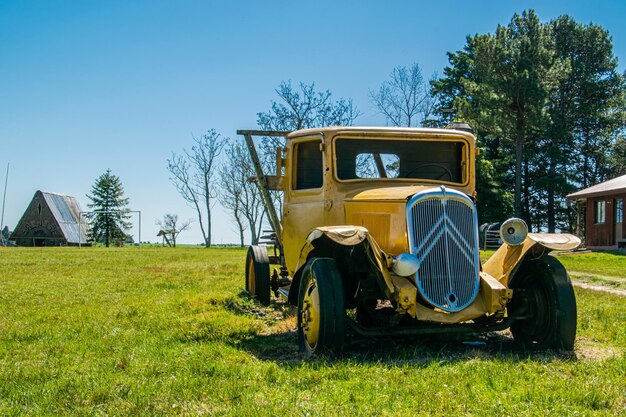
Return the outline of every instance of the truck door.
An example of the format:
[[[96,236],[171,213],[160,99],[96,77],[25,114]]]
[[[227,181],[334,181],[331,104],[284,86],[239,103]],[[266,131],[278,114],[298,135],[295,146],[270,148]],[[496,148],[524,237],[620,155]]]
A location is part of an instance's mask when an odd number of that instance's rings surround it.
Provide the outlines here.
[[[289,166],[285,168],[290,170],[283,208],[283,243],[285,251],[285,259],[289,272],[293,273],[299,258],[300,251],[306,238],[313,228],[323,225],[324,215],[323,183],[324,175],[324,160],[321,148],[322,141],[318,138],[306,138],[294,140]]]

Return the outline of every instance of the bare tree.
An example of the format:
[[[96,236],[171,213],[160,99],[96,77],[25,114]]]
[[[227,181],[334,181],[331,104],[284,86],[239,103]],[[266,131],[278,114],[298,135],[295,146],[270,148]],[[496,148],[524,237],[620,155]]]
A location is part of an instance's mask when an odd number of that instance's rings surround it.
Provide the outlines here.
[[[329,126],[347,126],[352,125],[357,117],[362,115],[350,99],[339,98],[338,100],[332,100],[332,93],[328,90],[319,92],[315,90],[315,84],[299,83],[299,90],[293,87],[290,81],[283,81],[275,91],[280,101],[271,101],[270,111],[257,113],[257,123],[262,130],[293,131],[300,129]],[[262,137],[260,143],[260,156],[266,173],[274,173],[277,149],[285,146],[283,137]],[[278,191],[272,191],[272,196],[279,213],[281,212],[282,193]]]
[[[361,114],[350,99],[341,98],[335,101],[332,100],[332,93],[328,90],[316,93],[314,83],[309,84],[299,83],[299,91],[295,90],[290,82],[283,81],[275,91],[281,101],[271,101],[271,109],[267,112],[257,112],[257,124],[263,129],[268,130],[291,131],[308,128],[327,126],[345,126],[352,125],[355,119]],[[275,158],[275,148],[283,146],[283,138],[264,138],[263,144],[265,153],[271,158]]]
[[[178,222],[178,214],[165,214],[162,220],[157,220],[156,223],[161,229],[158,236],[163,236],[164,239],[170,247],[176,247],[176,241],[179,234],[184,231],[189,229],[193,221],[194,220],[190,219],[180,224]]]
[[[220,168],[220,189],[218,194],[218,198],[222,206],[229,211],[236,226],[239,234],[240,246],[244,247],[244,233],[247,227],[241,208],[241,201],[243,190],[245,183],[240,177],[238,170],[237,163],[233,156],[228,155],[231,151],[232,143],[226,146],[227,160],[224,160]]]
[[[230,211],[233,219],[239,231],[241,247],[244,245],[244,231],[249,229],[252,244],[257,245],[261,233],[262,223],[265,213],[258,187],[250,180],[255,174],[249,154],[242,143],[232,142],[225,147],[225,160],[220,169],[220,191],[219,196],[221,204]]]
[[[384,115],[389,123],[395,126],[421,126],[434,112],[434,101],[430,92],[429,84],[424,79],[419,65],[415,63],[410,68],[399,66],[393,69],[389,80],[383,82],[378,91],[370,91],[370,99],[380,113]]]
[[[190,151],[184,150],[184,155],[172,154],[172,158],[167,160],[167,168],[171,175],[170,179],[183,198],[196,210],[200,227],[206,247],[211,247],[211,228],[212,224],[211,211],[213,204],[212,200],[216,197],[215,182],[215,177],[217,166],[217,159],[221,152],[227,139],[222,138],[214,129],[210,129],[199,138],[193,138],[194,144]]]

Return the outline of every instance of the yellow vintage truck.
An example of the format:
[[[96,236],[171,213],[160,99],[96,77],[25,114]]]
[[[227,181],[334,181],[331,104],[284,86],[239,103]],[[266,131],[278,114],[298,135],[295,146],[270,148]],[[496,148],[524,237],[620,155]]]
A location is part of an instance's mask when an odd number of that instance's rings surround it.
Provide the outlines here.
[[[260,190],[273,228],[269,253],[267,246],[250,246],[246,259],[245,276],[246,290],[264,304],[270,303],[271,294],[284,297],[297,308],[300,349],[310,356],[320,353],[337,354],[341,352],[348,326],[358,334],[370,336],[385,335],[414,336],[437,333],[475,333],[511,329],[515,341],[528,349],[573,349],[576,331],[576,302],[571,282],[562,264],[548,253],[553,250],[569,250],[578,246],[581,240],[569,234],[528,233],[526,225],[521,219],[508,219],[500,229],[503,245],[484,263],[480,261],[475,183],[476,139],[468,124],[455,123],[444,129],[375,127],[329,127],[286,132],[240,130],[246,141],[256,172],[255,180]],[[253,136],[285,136],[286,147],[277,150],[275,175],[265,175],[253,141]],[[277,212],[271,190],[282,190],[282,214]]]

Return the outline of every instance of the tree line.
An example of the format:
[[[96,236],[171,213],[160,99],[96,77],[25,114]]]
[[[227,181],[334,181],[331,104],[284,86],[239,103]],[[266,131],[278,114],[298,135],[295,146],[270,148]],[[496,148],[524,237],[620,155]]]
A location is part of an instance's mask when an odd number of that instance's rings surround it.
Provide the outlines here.
[[[512,215],[523,218],[533,230],[572,230],[575,225],[575,208],[567,204],[566,195],[577,189],[589,186],[626,172],[626,81],[626,75],[618,72],[610,35],[604,28],[593,24],[583,25],[565,15],[544,24],[531,9],[514,16],[506,26],[499,25],[494,33],[468,36],[462,50],[448,53],[449,62],[441,76],[425,80],[418,64],[396,67],[380,87],[370,92],[370,101],[388,125],[442,127],[454,119],[468,122],[475,130],[481,152],[477,159],[477,201],[480,222],[501,221]],[[243,141],[222,136],[212,128],[194,140],[191,149],[174,154],[166,161],[171,180],[183,198],[195,209],[206,247],[211,245],[212,208],[218,200],[229,212],[243,246],[246,231],[253,244],[258,242],[266,215],[256,185],[249,180],[256,175]],[[272,100],[269,111],[256,113],[259,129],[288,131],[331,125],[352,125],[361,113],[349,98],[334,99],[330,90],[316,91],[314,84],[282,82],[275,91],[278,99]],[[258,149],[268,172],[273,172],[277,148],[284,146],[284,138],[262,137]],[[275,194],[276,204],[280,204],[279,194]]]
[[[626,172],[624,168],[626,158],[624,141],[625,111],[625,76],[617,71],[617,59],[613,54],[611,37],[605,29],[594,24],[582,25],[567,15],[542,24],[533,10],[514,15],[507,26],[498,26],[494,34],[468,36],[463,50],[448,54],[449,64],[444,70],[444,76],[432,83],[432,91],[441,108],[453,109],[456,116],[470,123],[476,130],[482,152],[477,181],[479,200],[482,204],[482,215],[490,219],[499,219],[511,214],[521,217],[535,230],[542,229],[552,232],[559,229],[572,231],[575,221],[573,209],[567,205],[566,195],[577,189],[587,187]],[[497,193],[500,188],[509,193]]]

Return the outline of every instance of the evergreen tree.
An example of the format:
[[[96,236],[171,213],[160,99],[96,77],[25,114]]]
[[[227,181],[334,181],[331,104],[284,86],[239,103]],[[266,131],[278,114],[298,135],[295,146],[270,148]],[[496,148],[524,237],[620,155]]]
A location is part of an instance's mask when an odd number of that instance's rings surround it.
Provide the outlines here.
[[[98,178],[92,187],[91,194],[86,196],[92,201],[87,206],[95,212],[88,215],[91,222],[91,238],[100,243],[104,243],[107,248],[111,243],[120,243],[125,241],[127,236],[125,231],[131,227],[131,223],[127,221],[130,217],[127,207],[129,199],[124,196],[124,190],[119,177],[112,174],[110,169],[106,169],[108,170]]]
[[[610,154],[611,170],[609,173],[608,178],[612,179],[619,176],[626,175],[626,136],[621,135],[617,140]]]
[[[493,165],[491,185],[480,176],[489,178],[489,165],[477,163],[477,182],[478,200],[488,198],[487,206],[497,215],[498,208],[506,206],[496,202],[498,193],[492,188],[500,184],[504,192],[514,190],[515,214],[524,218],[533,230],[572,230],[572,214],[567,206],[566,195],[576,189],[584,188],[606,179],[619,163],[620,148],[616,143],[625,126],[625,105],[626,83],[623,75],[616,71],[617,61],[613,54],[611,38],[606,30],[593,24],[581,25],[568,16],[562,16],[549,23],[541,23],[533,10],[515,16],[507,26],[499,26],[494,34],[468,36],[463,50],[448,54],[450,65],[444,69],[444,77],[432,83],[433,91],[442,107],[454,109],[457,117],[470,123],[476,129],[483,158]]]

